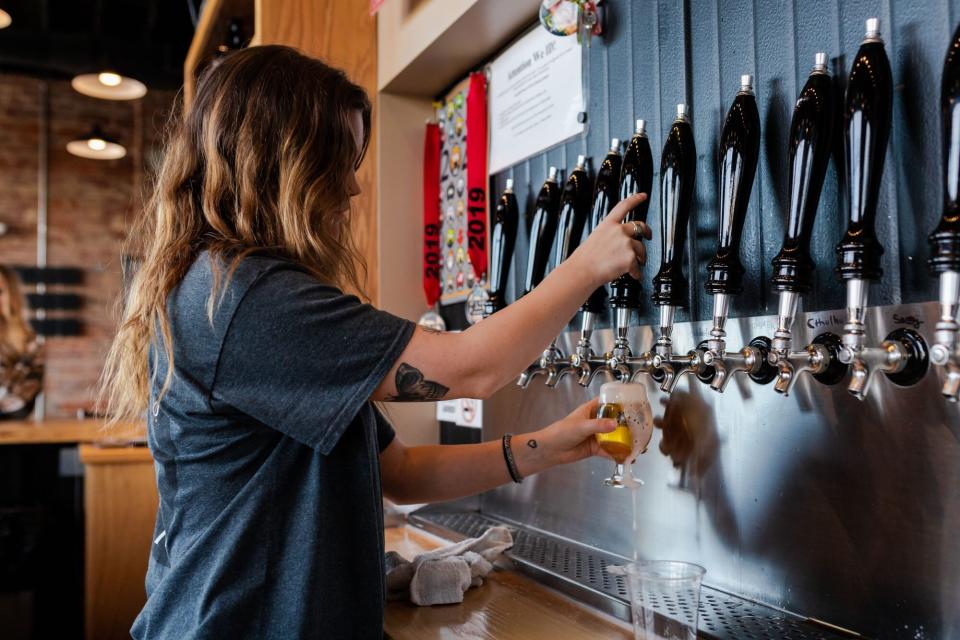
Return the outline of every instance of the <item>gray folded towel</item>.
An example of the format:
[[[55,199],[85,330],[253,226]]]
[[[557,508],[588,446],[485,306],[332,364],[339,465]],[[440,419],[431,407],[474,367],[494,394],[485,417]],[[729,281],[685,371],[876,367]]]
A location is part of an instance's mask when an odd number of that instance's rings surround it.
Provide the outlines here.
[[[469,539],[419,555],[411,563],[395,552],[389,552],[386,557],[386,576],[388,599],[395,600],[408,598],[415,604],[423,606],[442,604],[461,603],[467,588],[479,586],[492,568],[497,558],[513,545],[512,535],[506,527],[490,527],[481,537]]]

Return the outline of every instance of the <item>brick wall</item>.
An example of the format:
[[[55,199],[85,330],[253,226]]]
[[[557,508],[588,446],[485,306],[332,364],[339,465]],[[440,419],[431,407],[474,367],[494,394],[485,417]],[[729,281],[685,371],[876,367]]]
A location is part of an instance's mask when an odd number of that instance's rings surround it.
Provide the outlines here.
[[[121,287],[121,251],[127,224],[140,206],[145,165],[150,166],[158,153],[162,130],[174,98],[173,92],[150,91],[144,99],[132,103],[97,100],[77,94],[67,82],[48,82],[50,111],[48,159],[48,265],[81,268],[85,279],[81,287],[70,289],[84,297],[82,335],[74,337],[53,337],[47,340],[46,408],[48,416],[73,416],[79,408],[91,409],[94,390],[115,324],[115,301]],[[0,221],[10,227],[6,235],[0,236],[0,263],[16,265],[36,264],[37,234],[38,147],[41,82],[34,78],[4,75],[0,79]],[[95,121],[129,150],[127,157],[116,161],[100,161],[74,157],[65,150],[67,142],[86,133]]]

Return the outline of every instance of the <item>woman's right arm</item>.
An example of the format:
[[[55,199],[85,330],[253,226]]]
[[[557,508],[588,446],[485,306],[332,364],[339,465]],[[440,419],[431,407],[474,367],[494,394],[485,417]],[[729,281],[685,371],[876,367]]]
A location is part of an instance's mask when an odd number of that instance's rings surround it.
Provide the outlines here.
[[[647,194],[636,194],[620,202],[569,259],[563,262],[530,293],[504,309],[465,331],[457,333],[433,333],[419,326],[410,341],[372,396],[373,400],[394,401],[422,401],[461,397],[486,398],[512,379],[541,354],[546,347],[562,330],[594,289],[625,272],[639,278],[639,266],[646,260],[643,243],[633,238],[633,224],[621,224],[625,215],[645,199]],[[649,228],[643,225],[644,235],[650,239]]]

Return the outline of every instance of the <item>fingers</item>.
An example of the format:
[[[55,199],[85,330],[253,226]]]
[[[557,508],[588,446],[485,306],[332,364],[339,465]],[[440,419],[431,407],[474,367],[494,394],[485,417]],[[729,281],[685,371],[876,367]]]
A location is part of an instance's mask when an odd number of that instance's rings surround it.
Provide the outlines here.
[[[600,433],[609,433],[615,430],[618,421],[611,419],[589,419],[583,421],[578,425],[577,429],[581,437],[588,437]]]
[[[594,418],[600,405],[599,397],[597,397],[583,403],[571,413],[571,417],[590,419]]]
[[[647,223],[640,221],[630,221],[621,223],[625,232],[632,238],[639,240],[639,238],[636,238],[635,232],[639,230],[643,239],[648,240],[652,240],[652,231]]]
[[[648,195],[645,193],[639,193],[626,197],[618,203],[604,220],[604,222],[611,223],[622,223],[628,213],[647,199]]]
[[[640,280],[642,276],[642,268],[646,263],[646,248],[642,242],[635,240],[631,240],[631,243],[634,254],[634,259],[632,259],[628,265],[627,271],[632,278]]]

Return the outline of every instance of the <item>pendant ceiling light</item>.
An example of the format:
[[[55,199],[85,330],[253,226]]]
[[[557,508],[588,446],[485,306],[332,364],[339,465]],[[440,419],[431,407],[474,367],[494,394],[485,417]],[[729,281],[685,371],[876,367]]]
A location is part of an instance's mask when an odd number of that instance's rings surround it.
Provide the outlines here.
[[[86,136],[69,142],[66,147],[68,152],[76,156],[91,159],[110,160],[123,158],[126,154],[126,148],[104,134],[99,126],[94,126]]]
[[[147,87],[141,82],[133,78],[124,76],[112,69],[107,69],[97,73],[88,73],[75,76],[71,81],[71,85],[77,92],[91,97],[108,100],[131,100],[143,97],[147,92]]]

